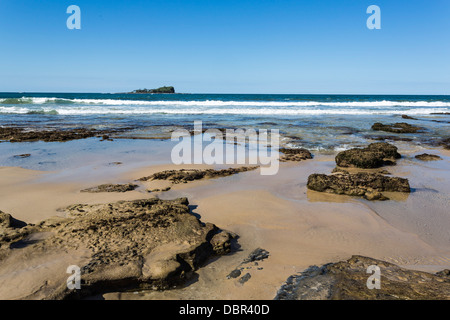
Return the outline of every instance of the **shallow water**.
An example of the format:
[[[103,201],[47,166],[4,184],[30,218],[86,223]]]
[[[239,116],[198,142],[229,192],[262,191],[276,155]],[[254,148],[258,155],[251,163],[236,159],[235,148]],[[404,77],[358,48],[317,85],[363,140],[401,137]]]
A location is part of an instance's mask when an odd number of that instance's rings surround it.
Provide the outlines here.
[[[450,114],[450,97],[446,96],[318,95],[268,95],[194,94],[154,95],[75,93],[0,93],[0,126],[17,126],[36,129],[65,128],[78,128],[113,129],[128,128],[121,135],[125,137],[146,138],[170,137],[172,130],[180,127],[192,129],[194,121],[203,121],[203,129],[212,128],[239,128],[278,129],[284,138],[282,142],[289,146],[302,146],[313,150],[334,151],[345,149],[350,145],[364,145],[367,141],[368,135],[393,135],[371,130],[372,124],[376,122],[388,123],[405,122],[425,128],[423,133],[397,135],[398,137],[411,139],[413,144],[433,144],[437,139],[450,136]],[[412,116],[420,120],[408,120],[401,118],[402,113]]]

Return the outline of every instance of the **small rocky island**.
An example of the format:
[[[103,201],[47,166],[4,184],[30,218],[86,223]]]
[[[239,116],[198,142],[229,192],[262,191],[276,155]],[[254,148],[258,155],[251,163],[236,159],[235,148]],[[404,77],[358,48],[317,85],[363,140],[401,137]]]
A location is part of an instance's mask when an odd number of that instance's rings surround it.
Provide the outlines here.
[[[175,90],[173,86],[165,86],[155,89],[138,89],[128,93],[133,94],[155,94],[153,93],[160,94],[174,94],[175,92]]]

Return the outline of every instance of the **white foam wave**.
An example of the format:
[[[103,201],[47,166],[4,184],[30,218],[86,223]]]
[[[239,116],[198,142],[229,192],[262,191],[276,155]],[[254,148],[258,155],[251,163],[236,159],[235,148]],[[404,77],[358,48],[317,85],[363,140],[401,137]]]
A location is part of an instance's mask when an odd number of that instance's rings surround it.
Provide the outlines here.
[[[353,108],[256,108],[197,108],[165,108],[131,107],[119,107],[115,106],[101,107],[97,106],[63,107],[34,108],[18,107],[8,107],[0,106],[0,113],[19,114],[23,114],[40,112],[45,113],[50,113],[62,115],[94,115],[117,114],[133,115],[144,114],[166,114],[217,115],[222,115],[226,114],[235,115],[327,115],[376,115],[405,114],[405,109],[375,109]],[[427,115],[433,113],[446,112],[450,112],[450,108],[417,108],[407,110],[408,115]]]
[[[92,105],[115,106],[153,106],[162,107],[166,106],[177,107],[264,107],[310,107],[314,106],[335,107],[370,107],[372,108],[381,107],[450,107],[450,102],[442,101],[391,101],[387,100],[375,101],[356,101],[334,102],[308,101],[231,101],[213,100],[197,101],[193,100],[189,101],[154,101],[132,100],[102,99],[67,99],[51,97],[23,97],[18,100],[28,103],[41,105],[50,103],[54,104],[67,102],[79,105]],[[0,104],[4,102],[6,99],[0,99]]]

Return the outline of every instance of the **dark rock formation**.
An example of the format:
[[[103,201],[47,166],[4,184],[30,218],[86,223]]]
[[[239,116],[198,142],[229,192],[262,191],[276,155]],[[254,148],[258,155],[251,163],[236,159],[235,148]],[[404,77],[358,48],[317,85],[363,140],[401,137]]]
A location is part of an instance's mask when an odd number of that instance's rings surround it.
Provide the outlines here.
[[[31,156],[31,154],[22,154],[18,155],[14,155],[15,158],[27,158]]]
[[[296,148],[298,149],[290,148],[280,148],[279,151],[284,154],[280,157],[280,161],[300,161],[308,159],[312,159],[312,155],[309,150],[302,148]]]
[[[419,160],[425,161],[429,161],[442,160],[442,158],[440,156],[431,154],[424,153],[422,154],[416,155],[415,158]]]
[[[286,282],[277,293],[275,300],[450,300],[450,278],[445,270],[435,274],[404,269],[390,263],[362,256],[354,256],[348,260],[324,265],[320,267],[312,266],[300,274],[289,277]],[[368,266],[378,266],[381,272],[380,289],[369,289],[367,285],[368,279],[372,274],[367,272]]]
[[[246,283],[251,277],[251,274],[249,273],[247,273],[239,279],[239,283],[242,284]]]
[[[229,275],[227,275],[227,279],[238,278],[241,274],[241,270],[237,269],[233,269],[235,270],[231,271]]]
[[[320,174],[313,174],[308,177],[307,188],[314,191],[331,193],[345,195],[363,197],[368,200],[386,200],[389,199],[380,193],[385,191],[396,192],[410,192],[410,188],[408,180],[404,178],[393,177],[389,177],[376,173],[369,173],[363,172],[354,174],[338,173],[330,175]]]
[[[243,172],[254,170],[259,167],[255,166],[253,167],[244,167],[224,169],[219,170],[209,169],[191,169],[169,170],[164,171],[156,173],[152,175],[138,179],[138,181],[161,180],[166,180],[170,181],[175,184],[181,183],[185,183],[196,180],[224,177]]]
[[[397,148],[393,145],[383,142],[373,143],[365,148],[355,148],[340,152],[335,159],[337,165],[341,167],[375,168],[381,167],[386,164],[393,164],[395,160],[402,156],[397,152]]]
[[[244,263],[250,263],[256,261],[260,261],[268,258],[269,257],[269,253],[267,250],[260,248],[256,248],[258,249],[253,250],[249,255],[243,262]]]
[[[376,123],[372,125],[372,130],[378,131],[382,131],[396,133],[414,133],[419,132],[423,130],[423,128],[418,127],[410,125],[410,124],[402,122],[403,123],[388,124]]]
[[[23,238],[21,228],[14,231],[18,236],[13,240],[0,239],[3,248],[0,252],[2,263],[0,267],[0,276],[4,276],[8,265],[17,261],[27,261],[21,273],[29,272],[48,258],[49,278],[43,283],[22,284],[30,288],[28,294],[21,294],[26,298],[60,299],[70,297],[79,297],[114,290],[122,291],[128,288],[155,289],[165,289],[184,282],[187,277],[213,255],[229,253],[230,248],[229,243],[231,236],[210,223],[203,223],[190,213],[188,200],[184,198],[174,200],[149,199],[93,205],[72,205],[66,209],[67,218],[49,219],[28,230],[27,234],[48,234],[46,238],[23,248],[19,251],[8,249],[13,241]],[[75,252],[80,249],[87,250],[85,254],[87,263],[81,267],[81,290],[68,290],[65,281],[65,270],[51,270],[55,252]],[[2,226],[8,224],[8,216],[2,213],[0,217]],[[19,272],[12,274],[8,273],[9,281],[14,281],[14,277],[22,277]],[[55,275],[63,273],[62,281],[55,281]]]
[[[71,140],[82,139],[88,138],[100,135],[104,133],[104,131],[97,130],[93,129],[78,129],[56,130],[34,131],[27,131],[23,128],[9,127],[0,127],[0,140],[12,142],[20,142],[39,141],[52,142],[57,141],[62,142]]]
[[[175,93],[175,90],[173,86],[166,86],[155,89],[138,89],[128,93],[133,94],[159,94],[163,93],[167,94],[167,93],[171,94]]]
[[[384,141],[388,140],[393,141],[408,141],[406,142],[413,141],[413,139],[411,138],[403,137],[399,136],[387,135],[364,135],[364,138],[367,139],[380,141]]]
[[[441,140],[439,144],[445,148],[445,149],[450,150],[450,138],[445,138]]]
[[[404,119],[413,120],[417,120],[419,119],[406,115],[402,115],[403,120]]]
[[[100,185],[96,187],[88,188],[80,191],[83,192],[93,193],[110,192],[125,192],[135,190],[138,186],[139,185],[127,183],[129,184],[106,184]]]

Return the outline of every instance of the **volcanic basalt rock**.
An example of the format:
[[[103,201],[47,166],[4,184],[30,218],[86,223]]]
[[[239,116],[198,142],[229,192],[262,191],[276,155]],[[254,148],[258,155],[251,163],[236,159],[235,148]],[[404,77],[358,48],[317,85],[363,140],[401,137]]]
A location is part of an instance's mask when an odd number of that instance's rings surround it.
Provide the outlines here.
[[[423,130],[423,128],[417,127],[404,122],[400,123],[390,124],[374,123],[372,126],[372,130],[378,131],[382,131],[396,133],[415,133],[419,132]]]
[[[300,161],[308,159],[312,159],[312,155],[309,150],[302,148],[280,148],[279,151],[284,154],[280,156],[280,161],[286,162],[284,161]]]
[[[335,263],[326,264],[320,267],[314,265],[301,273],[289,277],[277,293],[275,300],[450,300],[450,278],[445,270],[434,274],[418,271],[404,269],[388,262],[361,256],[354,256],[347,260]],[[368,289],[367,282],[371,274],[366,272],[370,266],[376,266],[380,268],[380,289]]]
[[[217,178],[224,177],[243,172],[254,170],[258,168],[256,165],[252,167],[244,167],[224,169],[219,170],[209,169],[189,169],[171,170],[167,170],[153,174],[149,176],[138,179],[138,181],[161,180],[166,180],[170,181],[174,184],[185,183],[196,180]]]
[[[343,195],[356,196],[363,197],[368,200],[385,200],[389,199],[380,192],[390,191],[388,192],[410,192],[410,188],[408,180],[404,178],[392,177],[388,177],[378,173],[372,173],[362,172],[360,173],[351,174],[345,173],[336,173],[331,175],[319,174],[313,174],[308,177],[307,188],[314,191],[338,194]]]
[[[21,298],[30,299],[48,299],[77,298],[111,290],[122,291],[130,288],[153,289],[164,289],[183,283],[193,271],[200,267],[211,256],[230,252],[231,235],[210,223],[203,223],[190,213],[189,204],[185,197],[174,200],[148,199],[93,205],[73,205],[65,209],[66,217],[46,220],[30,229],[25,234],[31,236],[46,235],[39,241],[30,243],[19,250],[13,249],[15,242],[24,239],[22,228],[10,231],[18,236],[12,240],[0,238],[1,250],[0,278],[3,278],[5,287],[20,283]],[[65,280],[68,276],[65,269],[72,262],[72,258],[63,269],[54,267],[54,252],[76,253],[84,249],[84,258],[87,262],[81,266],[81,290],[69,290],[66,286]],[[35,268],[38,268],[43,262],[48,270],[43,270],[41,274],[48,271],[48,278],[40,279],[29,274],[30,283],[20,280]],[[0,213],[1,225],[8,229],[8,215]],[[0,289],[0,297],[7,299],[12,292],[5,292]],[[7,266],[14,265],[13,273]]]
[[[367,169],[368,168],[377,168],[382,166],[386,164],[394,164],[396,159],[401,158],[401,155],[397,151],[397,147],[388,143],[382,142],[377,143],[371,143],[368,147],[364,148],[355,148],[340,152],[335,158],[336,164],[341,167],[354,167]]]

